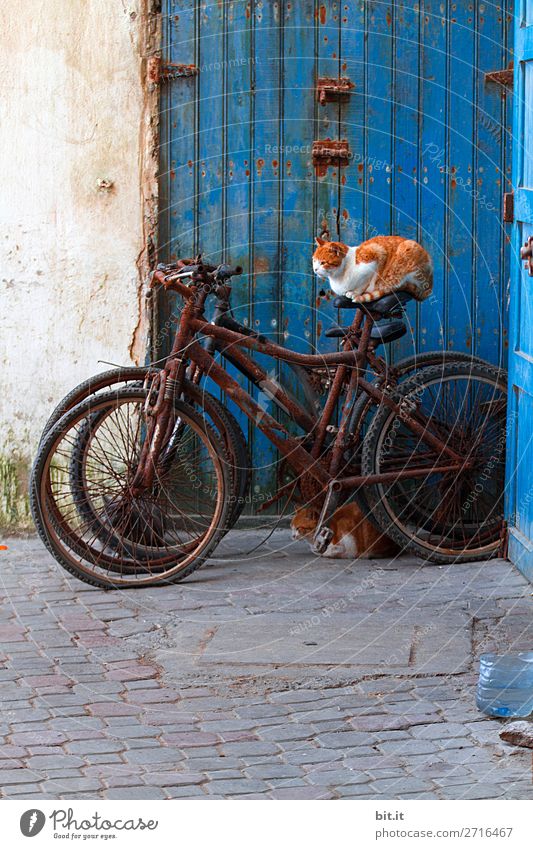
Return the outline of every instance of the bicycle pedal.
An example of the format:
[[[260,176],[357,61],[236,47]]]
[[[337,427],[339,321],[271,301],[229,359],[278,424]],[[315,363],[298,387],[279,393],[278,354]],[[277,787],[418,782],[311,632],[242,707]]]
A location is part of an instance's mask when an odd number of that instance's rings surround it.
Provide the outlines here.
[[[315,553],[320,554],[324,553],[327,548],[333,537],[333,531],[327,527],[323,527],[315,537],[313,541],[312,549]]]

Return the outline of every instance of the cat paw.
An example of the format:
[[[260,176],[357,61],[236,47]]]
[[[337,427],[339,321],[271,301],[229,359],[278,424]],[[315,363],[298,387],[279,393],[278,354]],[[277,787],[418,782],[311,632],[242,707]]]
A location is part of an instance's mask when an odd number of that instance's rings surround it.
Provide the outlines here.
[[[323,557],[330,558],[343,559],[347,557],[346,551],[342,545],[336,544],[330,544],[322,555]]]

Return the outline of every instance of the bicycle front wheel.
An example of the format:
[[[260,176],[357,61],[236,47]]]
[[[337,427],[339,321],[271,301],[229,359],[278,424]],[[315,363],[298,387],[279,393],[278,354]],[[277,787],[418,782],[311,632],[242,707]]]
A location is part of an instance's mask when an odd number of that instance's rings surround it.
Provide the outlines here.
[[[86,582],[106,587],[144,586],[180,580],[200,566],[216,545],[226,529],[230,505],[227,463],[224,447],[214,432],[190,406],[180,401],[174,403],[174,416],[179,425],[179,437],[172,456],[172,463],[156,474],[152,488],[135,496],[132,483],[147,432],[143,410],[147,393],[139,388],[124,388],[88,399],[65,414],[48,433],[41,445],[34,466],[31,491],[34,518],[40,535],[60,564]],[[80,441],[84,446],[80,456]]]
[[[484,559],[494,556],[498,551],[502,524],[505,465],[507,388],[502,372],[481,363],[468,363],[424,368],[401,385],[393,397],[400,404],[400,412],[381,407],[372,421],[363,445],[361,465],[363,475],[393,473],[427,467],[428,472],[418,477],[404,478],[368,485],[366,493],[373,519],[384,532],[404,548],[432,561],[442,563]],[[411,415],[446,446],[452,448],[459,457],[460,468],[452,467],[453,462],[443,448],[434,448],[409,428],[404,413]],[[433,472],[432,468],[452,466],[450,471]]]

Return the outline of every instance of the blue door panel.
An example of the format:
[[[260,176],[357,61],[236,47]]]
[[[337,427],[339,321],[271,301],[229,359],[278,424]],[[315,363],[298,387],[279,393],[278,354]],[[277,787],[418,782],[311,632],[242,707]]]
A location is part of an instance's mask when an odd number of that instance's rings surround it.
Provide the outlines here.
[[[509,557],[533,581],[533,481],[531,473],[533,465],[533,279],[520,257],[520,248],[533,233],[533,153],[530,134],[533,127],[533,9],[531,3],[522,2],[516,10],[514,87],[515,95],[513,122],[513,161],[512,178],[515,189],[515,221],[512,234],[510,312],[509,340],[510,344],[509,367],[510,399],[508,415],[507,498],[507,511],[509,534]]]
[[[311,266],[314,237],[323,231],[352,245],[379,233],[395,233],[420,239],[434,260],[434,293],[423,305],[409,304],[409,333],[383,353],[392,358],[444,347],[477,353],[495,363],[506,362],[506,312],[509,276],[509,237],[502,222],[502,196],[509,186],[512,94],[485,79],[486,72],[508,67],[512,37],[511,4],[449,4],[428,0],[416,5],[402,1],[342,3],[337,0],[291,2],[163,0],[163,59],[198,66],[198,75],[170,80],[161,85],[160,259],[164,260],[201,251],[214,263],[224,260],[242,265],[246,272],[234,281],[235,317],[301,352],[334,350],[337,343],[323,334],[338,318]],[[252,446],[255,471],[253,486],[258,495],[276,488],[276,452],[254,426],[237,413]],[[313,140],[346,139],[352,155],[348,167],[331,166],[319,177],[312,163]],[[318,103],[315,88],[317,77],[348,77],[355,86],[346,101]],[[160,355],[168,351],[172,316],[179,312],[179,301],[171,296],[161,300],[154,349]],[[531,208],[529,185],[515,193],[516,209]],[[533,48],[531,33],[525,26],[519,36],[523,55]],[[529,309],[529,294],[524,292],[522,310]],[[268,398],[259,397],[265,408],[274,411]],[[279,375],[279,366],[270,362],[271,375]]]

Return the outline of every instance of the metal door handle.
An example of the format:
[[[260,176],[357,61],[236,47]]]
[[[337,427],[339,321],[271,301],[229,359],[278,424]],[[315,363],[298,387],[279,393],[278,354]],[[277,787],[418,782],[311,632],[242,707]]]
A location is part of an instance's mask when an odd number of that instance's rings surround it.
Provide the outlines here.
[[[530,235],[524,245],[521,249],[520,254],[521,259],[525,261],[525,266],[528,270],[529,276],[533,276],[533,235]]]

